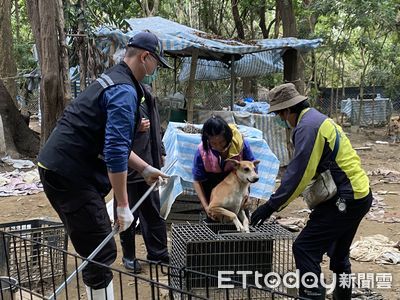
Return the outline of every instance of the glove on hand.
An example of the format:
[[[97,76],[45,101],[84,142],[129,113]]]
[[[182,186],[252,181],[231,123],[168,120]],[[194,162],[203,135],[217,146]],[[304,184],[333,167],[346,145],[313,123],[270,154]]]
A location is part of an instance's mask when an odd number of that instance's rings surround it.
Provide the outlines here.
[[[129,208],[130,207],[117,207],[117,219],[119,226],[119,232],[122,232],[128,229],[132,223],[134,219],[133,215]]]
[[[169,178],[170,177],[159,170],[149,165],[148,164],[141,174],[148,185],[151,185],[158,180],[159,180],[159,177],[165,178]]]
[[[259,207],[252,213],[251,218],[251,225],[254,226],[255,226],[263,224],[265,220],[269,218],[275,210],[270,206],[268,202]]]

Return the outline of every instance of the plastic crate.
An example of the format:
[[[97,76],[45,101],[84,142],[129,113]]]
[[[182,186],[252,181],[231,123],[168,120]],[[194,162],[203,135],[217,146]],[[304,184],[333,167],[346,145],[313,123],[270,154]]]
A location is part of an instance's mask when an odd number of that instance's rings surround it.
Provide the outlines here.
[[[18,280],[20,284],[36,282],[49,278],[54,278],[64,274],[66,263],[66,258],[62,251],[53,251],[52,247],[62,250],[67,250],[68,241],[68,237],[62,223],[41,219],[35,219],[31,220],[21,221],[0,224],[0,275],[10,276]],[[15,239],[14,235],[20,237]],[[11,235],[6,235],[3,233],[8,233]]]

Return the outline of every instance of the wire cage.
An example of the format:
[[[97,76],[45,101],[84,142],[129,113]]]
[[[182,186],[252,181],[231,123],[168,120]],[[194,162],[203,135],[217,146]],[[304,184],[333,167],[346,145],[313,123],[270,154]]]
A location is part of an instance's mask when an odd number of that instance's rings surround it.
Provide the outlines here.
[[[264,277],[270,274],[275,273],[281,278],[289,272],[295,271],[294,260],[292,254],[292,245],[294,238],[293,234],[277,224],[265,224],[259,227],[250,227],[250,233],[243,233],[237,232],[235,226],[231,224],[209,223],[202,224],[172,224],[172,244],[171,257],[172,265],[203,273],[212,275],[217,279],[206,282],[195,274],[188,276],[185,287],[190,290],[203,288],[207,286],[215,288],[219,288],[218,274],[228,274],[233,281],[243,282],[243,272],[247,272],[246,277],[246,282],[253,285],[260,284],[256,271]],[[296,290],[289,290],[281,284],[277,289],[284,293],[295,294]],[[266,299],[262,297],[258,299]]]
[[[14,278],[18,277],[19,284],[24,284],[33,279],[35,280],[39,278],[45,279],[53,277],[61,276],[65,261],[65,257],[60,253],[52,253],[48,251],[48,248],[41,245],[49,245],[56,248],[67,250],[68,240],[67,234],[62,223],[41,219],[30,220],[0,224],[0,275],[6,274]],[[12,233],[26,239],[12,242],[6,233]]]
[[[4,232],[1,237],[3,248],[6,240],[11,245],[22,245],[22,250],[14,253],[13,265],[8,265],[5,275],[0,277],[0,300],[13,299],[86,299],[85,287],[80,272],[67,283],[67,279],[86,259],[50,245],[41,243],[14,233]],[[113,297],[104,297],[108,299],[179,299],[183,300],[190,299],[254,299],[256,294],[258,299],[302,299],[269,289],[248,284],[243,288],[243,282],[231,281],[233,288],[212,289],[210,283],[216,280],[215,276],[210,275],[195,271],[159,263],[159,262],[139,260],[144,267],[144,274],[133,274],[120,270],[120,266],[107,266],[91,260],[90,263],[112,270],[114,293]],[[31,244],[46,250],[49,255],[51,266],[53,259],[60,256],[66,258],[62,270],[62,276],[53,276],[49,279],[28,277],[27,284],[20,284],[20,273],[31,273],[33,266],[22,261],[27,258],[23,253],[29,250]],[[206,284],[203,289],[187,289],[187,282],[192,278],[197,278]],[[17,274],[11,275],[10,270],[17,270]],[[44,262],[38,259],[39,269]],[[65,288],[60,289],[62,283],[66,283]],[[9,259],[7,250],[5,259]]]

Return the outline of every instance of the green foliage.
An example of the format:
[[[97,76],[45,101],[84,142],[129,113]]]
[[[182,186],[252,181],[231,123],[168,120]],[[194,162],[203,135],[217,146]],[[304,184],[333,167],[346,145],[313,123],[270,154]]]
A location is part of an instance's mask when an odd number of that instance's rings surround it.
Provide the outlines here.
[[[316,50],[317,78],[313,78],[321,86],[359,85],[361,80],[366,84],[385,85],[388,91],[398,90],[397,86],[400,79],[399,36],[400,27],[399,0],[346,0],[342,1],[320,0],[292,0],[295,9],[299,38],[324,38],[323,46]],[[232,14],[232,0],[160,0],[158,15],[191,27],[197,28],[209,33],[227,38],[237,36]],[[63,0],[67,34],[78,33],[78,22],[83,21],[85,33],[89,33],[102,24],[128,31],[124,19],[145,16],[140,4],[144,0],[86,0],[86,7],[82,9],[79,0]],[[276,0],[241,0],[236,2],[244,28],[246,39],[261,38],[260,13],[264,11],[266,29],[271,25],[269,36],[273,36]],[[26,0],[17,0],[20,15],[17,19],[14,6],[12,16],[12,26],[14,41],[15,56],[19,70],[35,68],[36,64],[31,53],[34,41],[25,8]],[[282,73],[257,79],[259,84],[269,87],[282,81]],[[310,54],[306,58],[305,79],[312,78],[313,67]],[[70,53],[73,58],[75,51],[71,46]]]
[[[320,74],[328,74],[319,78],[321,86],[341,86],[343,81],[346,85],[359,86],[361,79],[366,84],[388,84],[395,70],[393,63],[396,57],[397,43],[396,17],[397,13],[396,8],[399,1],[393,0],[361,1],[357,0],[336,1],[315,0],[307,7],[298,7],[298,16],[306,18],[314,17],[316,21],[314,34],[306,37],[318,36],[324,38],[324,46],[317,50]]]
[[[36,62],[32,54],[34,42],[34,39],[32,33],[25,6],[25,0],[18,0],[17,2],[18,8],[15,7],[15,2],[13,1],[13,5],[11,15],[11,21],[13,36],[13,41],[14,55],[17,66],[18,71],[23,74],[30,71],[36,67]]]
[[[66,16],[66,27],[72,29],[76,28],[79,20],[83,20],[86,26],[85,31],[90,32],[100,26],[107,25],[111,27],[128,30],[126,23],[124,20],[130,18],[143,17],[140,6],[137,2],[130,0],[86,0],[85,8],[82,9],[80,5],[80,1],[74,0],[76,1],[68,1],[65,3],[64,12]]]

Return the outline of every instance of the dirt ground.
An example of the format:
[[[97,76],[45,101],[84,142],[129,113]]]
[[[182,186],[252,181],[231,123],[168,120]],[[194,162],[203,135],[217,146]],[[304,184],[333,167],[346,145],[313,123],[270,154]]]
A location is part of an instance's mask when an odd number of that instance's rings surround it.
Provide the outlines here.
[[[369,146],[372,150],[362,150],[358,151],[363,167],[368,171],[372,171],[380,168],[400,171],[400,145],[376,144],[377,140],[386,141],[385,129],[376,129],[374,130],[366,130],[356,133],[350,133],[349,137],[354,147],[360,147]],[[54,211],[46,199],[44,193],[40,193],[35,195],[12,197],[4,197],[0,198],[0,223],[31,219],[41,217],[57,217]],[[381,265],[371,262],[363,263],[352,260],[353,272],[364,273],[392,273],[392,288],[388,290],[383,289],[375,290],[383,295],[385,299],[400,299],[400,269],[399,265]],[[398,242],[400,239],[400,223],[381,223],[364,219],[361,224],[355,238],[355,241],[362,237],[380,234],[387,236],[393,241]],[[370,176],[373,191],[383,190],[393,192],[400,192],[400,184],[379,183],[376,176]],[[298,217],[297,211],[306,207],[301,199],[296,199],[282,212],[278,215]],[[400,207],[400,195],[384,195],[383,198],[388,207],[387,211],[394,212],[398,212]],[[137,240],[137,256],[145,259],[146,253],[142,238],[138,235]],[[121,266],[121,252],[114,266]],[[324,270],[329,264],[329,260],[327,257],[324,261]]]

